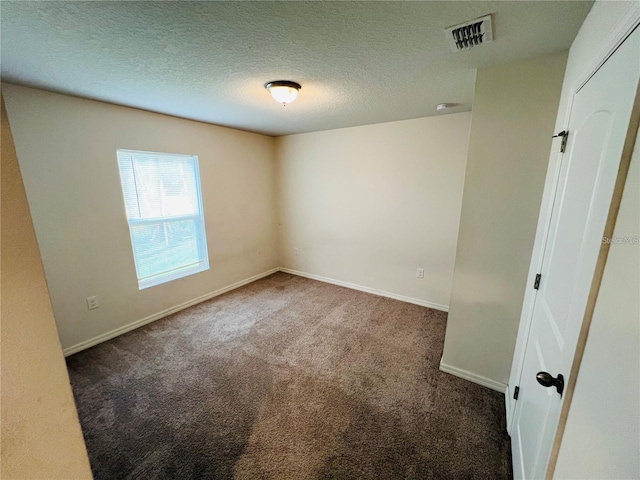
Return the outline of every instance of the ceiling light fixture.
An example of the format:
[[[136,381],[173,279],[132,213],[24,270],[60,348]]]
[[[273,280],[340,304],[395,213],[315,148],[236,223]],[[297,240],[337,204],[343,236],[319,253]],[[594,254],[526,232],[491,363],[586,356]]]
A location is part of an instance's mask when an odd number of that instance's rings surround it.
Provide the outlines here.
[[[276,81],[272,81],[265,84],[265,88],[270,92],[274,100],[286,106],[287,103],[292,103],[297,97],[298,93],[301,88],[301,85],[293,81],[281,80]]]

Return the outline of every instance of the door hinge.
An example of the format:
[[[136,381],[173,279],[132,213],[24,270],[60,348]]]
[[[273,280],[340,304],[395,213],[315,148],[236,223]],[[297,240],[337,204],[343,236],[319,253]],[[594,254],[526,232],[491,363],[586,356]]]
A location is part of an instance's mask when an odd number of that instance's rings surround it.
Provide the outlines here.
[[[542,274],[536,274],[535,280],[534,283],[534,289],[538,290],[540,285],[541,275]]]
[[[561,137],[560,153],[565,153],[569,132],[565,130],[553,136],[553,138]]]
[[[514,391],[513,398],[514,400],[518,400],[519,392],[519,386],[516,386]]]

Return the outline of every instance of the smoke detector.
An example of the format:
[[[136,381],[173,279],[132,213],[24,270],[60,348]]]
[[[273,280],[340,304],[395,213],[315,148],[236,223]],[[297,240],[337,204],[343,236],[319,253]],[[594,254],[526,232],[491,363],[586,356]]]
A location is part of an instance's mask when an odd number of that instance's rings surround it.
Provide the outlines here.
[[[482,45],[493,41],[492,20],[492,15],[491,14],[457,25],[449,27],[445,29],[450,48],[455,52],[472,49],[475,46]]]

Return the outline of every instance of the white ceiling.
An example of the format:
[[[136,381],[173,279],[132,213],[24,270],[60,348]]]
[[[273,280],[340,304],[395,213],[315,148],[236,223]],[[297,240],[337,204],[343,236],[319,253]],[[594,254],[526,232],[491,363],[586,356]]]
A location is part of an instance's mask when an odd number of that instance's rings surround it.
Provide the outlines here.
[[[475,68],[568,49],[592,3],[580,1],[310,2],[53,2],[1,1],[1,72],[3,80],[275,136],[436,115],[435,105],[444,102],[460,104],[453,111],[470,111],[474,92]],[[442,28],[493,12],[495,41],[469,52],[453,53],[449,48]],[[285,107],[274,102],[262,85],[274,79],[295,80],[303,85],[297,101]]]

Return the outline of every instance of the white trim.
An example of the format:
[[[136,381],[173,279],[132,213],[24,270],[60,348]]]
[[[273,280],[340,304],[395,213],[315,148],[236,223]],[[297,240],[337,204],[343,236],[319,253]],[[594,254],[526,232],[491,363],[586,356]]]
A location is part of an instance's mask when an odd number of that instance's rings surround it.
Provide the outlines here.
[[[507,432],[510,436],[511,432],[511,419],[510,415],[512,394],[508,384],[507,384],[504,392],[505,398],[505,406],[506,426]]]
[[[611,31],[606,42],[601,47],[599,51],[592,57],[592,61],[583,69],[582,74],[577,77],[574,86],[575,90],[573,94],[577,93],[600,68],[635,29],[640,23],[640,4],[637,2],[631,2],[628,11],[624,14],[618,23]]]
[[[68,356],[106,341],[145,325],[187,308],[243,286],[270,275],[279,271],[281,268],[274,268],[265,272],[253,276],[217,290],[170,308],[164,310],[110,331],[64,349],[64,355]]]
[[[449,306],[430,302],[423,300],[383,291],[343,281],[317,275],[308,273],[286,268],[280,268],[280,271],[291,274],[319,281],[356,290],[409,303],[445,312],[449,312]]]
[[[450,307],[392,293],[385,292],[371,288],[316,275],[285,268],[277,267],[201,296],[173,307],[164,310],[97,336],[64,349],[64,355],[68,356],[96,345],[182,310],[268,276],[279,271],[319,281],[398,300],[446,312]]]
[[[444,363],[441,359],[439,367],[440,371],[446,372],[455,376],[469,381],[491,389],[500,393],[505,394],[507,390],[507,385],[503,383],[495,381],[468,371]]]

